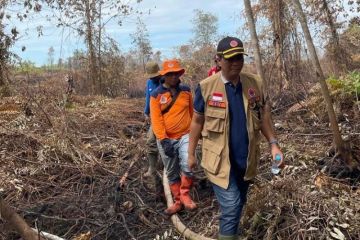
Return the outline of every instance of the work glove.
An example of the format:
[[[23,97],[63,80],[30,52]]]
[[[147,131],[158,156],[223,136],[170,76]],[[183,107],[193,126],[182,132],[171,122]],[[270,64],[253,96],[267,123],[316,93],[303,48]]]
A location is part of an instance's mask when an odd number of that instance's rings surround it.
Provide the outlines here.
[[[173,145],[170,139],[167,138],[162,140],[161,139],[160,143],[164,151],[165,155],[171,158],[175,157],[175,150]]]

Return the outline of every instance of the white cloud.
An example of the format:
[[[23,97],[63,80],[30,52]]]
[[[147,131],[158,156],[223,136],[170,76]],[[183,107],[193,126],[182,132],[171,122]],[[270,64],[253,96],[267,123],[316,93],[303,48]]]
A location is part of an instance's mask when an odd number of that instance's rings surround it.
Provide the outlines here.
[[[166,0],[144,0],[138,5],[134,4],[134,8],[147,12],[150,10],[150,15],[142,14],[142,18],[147,27],[152,45],[155,50],[159,50],[165,55],[170,56],[176,46],[188,43],[192,36],[192,26],[191,19],[193,18],[195,9],[199,9],[213,14],[219,18],[219,34],[225,33],[235,35],[237,28],[245,22],[239,18],[242,9],[242,2],[238,0],[191,0],[180,1]],[[36,17],[29,23],[20,23],[19,28],[24,29],[29,28],[28,35],[21,39],[12,49],[22,57],[34,61],[38,64],[46,63],[48,49],[52,46],[55,48],[56,57],[68,57],[77,48],[84,48],[83,40],[73,34],[69,35],[69,30],[66,30],[62,36],[61,29],[57,28],[45,20],[46,13],[42,13],[42,17]],[[121,47],[125,52],[132,48],[130,34],[134,32],[136,28],[136,17],[132,16],[124,19],[122,27],[114,21],[110,22],[106,27],[105,32],[118,41]],[[36,27],[43,24],[43,30],[44,36],[37,38]],[[26,52],[19,51],[23,45],[27,48]]]

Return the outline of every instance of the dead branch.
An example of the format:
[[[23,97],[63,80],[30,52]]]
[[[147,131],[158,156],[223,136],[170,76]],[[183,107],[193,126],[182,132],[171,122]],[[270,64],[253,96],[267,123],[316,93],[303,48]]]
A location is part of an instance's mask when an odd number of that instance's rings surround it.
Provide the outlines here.
[[[9,222],[9,223],[21,236],[23,238],[26,240],[46,240],[43,238],[30,228],[27,224],[22,217],[21,217],[5,202],[1,196],[0,197],[0,216],[5,220]]]
[[[131,238],[131,240],[132,240],[136,239],[132,233],[131,233],[129,228],[128,227],[126,223],[126,220],[124,214],[120,213],[119,214],[121,217],[123,221],[124,225],[124,226],[128,234]]]
[[[125,183],[131,169],[135,163],[138,159],[139,155],[137,153],[134,158],[133,156],[133,159],[130,164],[127,170],[124,175],[123,175],[119,181],[119,187],[122,188],[124,187]]]
[[[27,92],[27,93],[30,98],[38,107],[44,115],[47,121],[51,128],[52,127],[54,126],[48,114],[43,108],[40,104],[41,103],[38,103],[33,95],[28,91]]]
[[[36,229],[32,228],[32,230],[36,232],[36,234],[40,234],[40,235],[45,237],[48,240],[66,240],[57,236],[46,232],[40,231],[40,232]]]
[[[171,219],[174,225],[178,231],[179,232],[187,239],[192,240],[215,240],[204,236],[198,234],[190,230],[187,226],[183,224],[177,215],[178,214],[171,215]],[[167,202],[167,206],[173,205],[173,201],[171,193],[170,188],[166,174],[166,172],[164,169],[163,179],[164,191]]]
[[[265,235],[265,239],[267,240],[271,240],[273,238],[275,229],[278,224],[280,218],[281,210],[279,207],[276,212],[275,219],[270,222],[270,225],[267,230]]]

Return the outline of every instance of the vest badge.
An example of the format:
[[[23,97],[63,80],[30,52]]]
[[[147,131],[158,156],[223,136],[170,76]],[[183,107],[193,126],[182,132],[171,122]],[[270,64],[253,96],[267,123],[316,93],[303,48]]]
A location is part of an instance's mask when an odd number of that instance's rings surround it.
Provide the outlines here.
[[[254,88],[249,88],[248,91],[248,98],[251,99],[256,98],[256,92]]]
[[[161,95],[160,100],[160,104],[166,104],[167,102],[167,97],[165,95]]]
[[[223,94],[219,92],[214,92],[212,95],[212,99],[210,100],[215,101],[223,101]]]
[[[208,102],[208,106],[210,106],[220,108],[226,108],[226,104],[225,101],[216,101],[209,99]]]

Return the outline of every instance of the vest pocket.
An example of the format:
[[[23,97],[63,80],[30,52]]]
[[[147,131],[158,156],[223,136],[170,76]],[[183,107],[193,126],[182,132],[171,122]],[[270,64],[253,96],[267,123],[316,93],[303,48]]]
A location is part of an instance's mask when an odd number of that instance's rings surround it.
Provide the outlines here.
[[[210,173],[215,175],[219,172],[220,166],[221,154],[224,146],[220,146],[220,145],[206,139],[203,139],[203,145],[202,158],[201,165],[204,169]]]
[[[226,115],[225,109],[218,110],[212,109],[207,109],[205,112],[205,129],[208,131],[213,132],[217,132],[219,133],[224,132],[225,124],[225,113]]]

